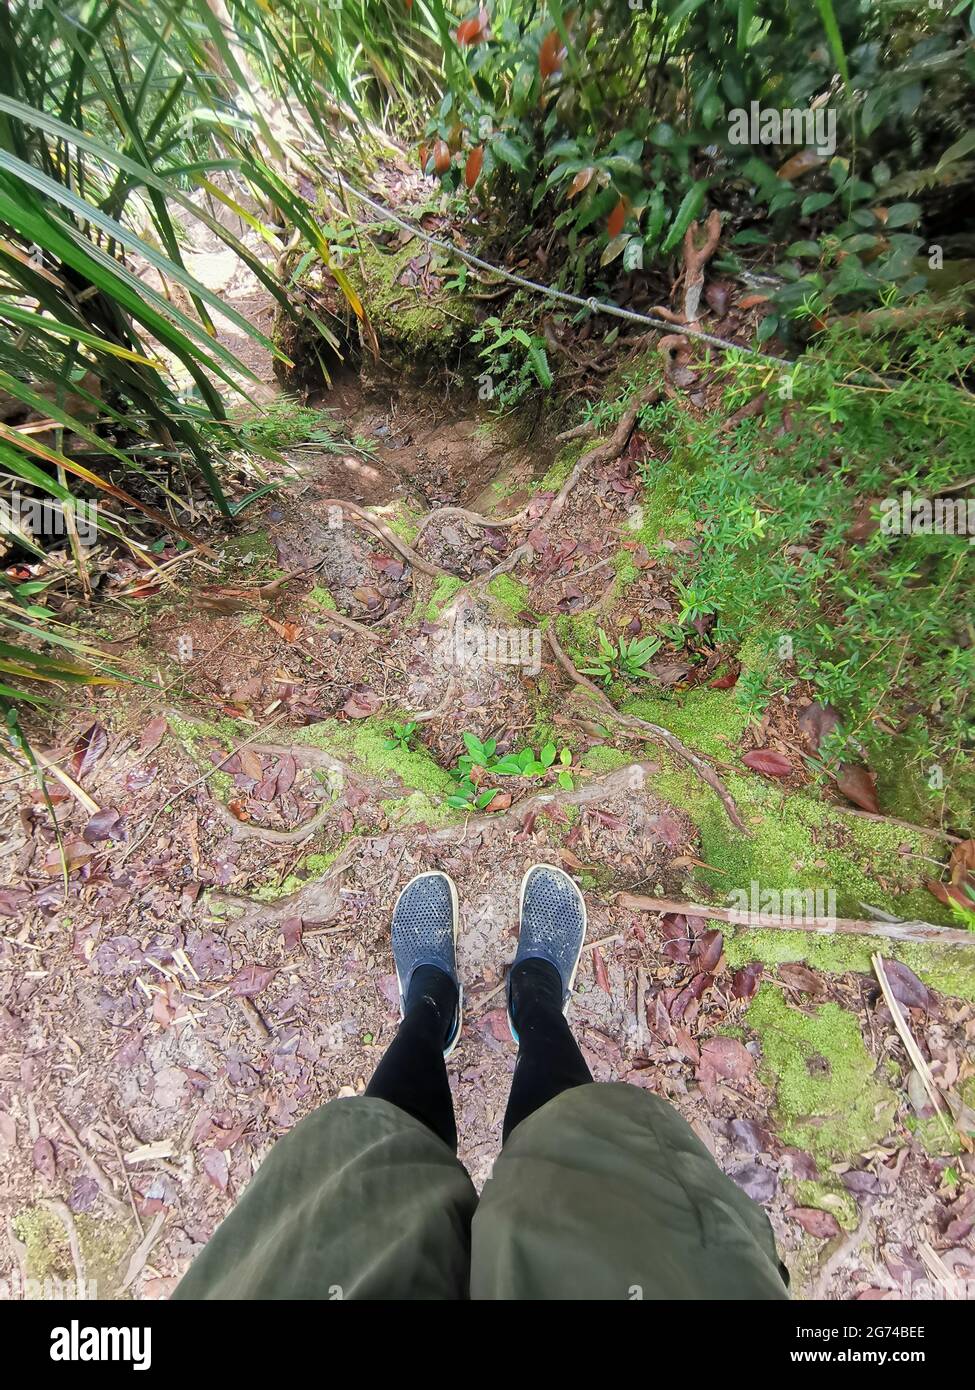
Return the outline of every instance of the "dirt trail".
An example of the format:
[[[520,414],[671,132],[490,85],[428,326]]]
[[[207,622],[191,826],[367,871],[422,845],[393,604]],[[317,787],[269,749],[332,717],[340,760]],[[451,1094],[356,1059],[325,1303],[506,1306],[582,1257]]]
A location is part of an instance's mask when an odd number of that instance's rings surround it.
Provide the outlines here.
[[[219,575],[200,568],[154,601],[138,650],[145,671],[167,688],[96,693],[91,708],[67,710],[55,748],[100,811],[55,793],[73,871],[66,904],[42,808],[9,779],[0,788],[8,860],[0,907],[12,920],[0,943],[0,1021],[5,1043],[0,1089],[0,1189],[11,1261],[36,1277],[77,1275],[72,1239],[102,1296],[164,1297],[242,1190],[272,1143],[321,1102],[361,1092],[398,1020],[387,924],[394,897],[416,871],[438,866],[456,877],[462,905],[460,964],[467,995],[466,1031],[450,1063],[462,1159],[480,1185],[496,1157],[514,1051],[506,1025],[502,980],[515,949],[517,884],[531,862],[562,864],[585,886],[591,923],[571,1019],[596,1080],[641,1084],[675,1102],[722,1166],[767,1206],[800,1291],[837,1298],[927,1273],[925,1245],[960,1276],[973,1264],[971,1202],[907,1128],[908,1096],[872,1079],[895,1045],[871,984],[858,969],[783,966],[767,988],[763,1031],[745,1010],[757,982],[705,920],[641,915],[616,903],[618,891],[678,894],[701,860],[699,826],[655,784],[670,755],[642,739],[602,731],[548,648],[500,662],[487,637],[588,608],[616,627],[631,613],[656,628],[674,609],[667,567],[641,564],[622,598],[612,566],[637,488],[630,434],[615,457],[597,459],[546,529],[561,482],[539,487],[553,454],[537,444],[520,448],[437,387],[368,393],[346,376],[324,401],[361,448],[342,455],[309,446],[287,452],[294,475],[225,551]],[[505,781],[512,803],[469,817],[445,804],[465,731],[496,740],[500,753],[550,739],[572,751],[570,786],[558,788],[554,773]],[[958,1072],[975,1031],[972,1003],[925,990],[926,1043],[937,1066]],[[805,1114],[762,1065],[784,1040],[819,1088]],[[823,1004],[856,1031],[837,1048],[791,1035],[795,1015],[818,1027]],[[864,1143],[846,1158],[819,1142],[863,1096]],[[335,501],[365,507],[444,578],[429,575]],[[417,517],[439,507],[526,517],[520,526],[482,526],[454,510],[417,534]],[[264,316],[255,287],[235,271],[225,287],[238,308]],[[393,717],[418,721],[406,750],[382,747]],[[533,565],[484,584],[533,535]],[[251,361],[274,392],[268,357]]]

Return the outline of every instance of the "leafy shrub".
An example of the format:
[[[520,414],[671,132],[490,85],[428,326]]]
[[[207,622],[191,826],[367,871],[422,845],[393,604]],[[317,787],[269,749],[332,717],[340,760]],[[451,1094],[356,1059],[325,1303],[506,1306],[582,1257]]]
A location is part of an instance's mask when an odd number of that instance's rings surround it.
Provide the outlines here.
[[[716,613],[715,639],[764,647],[768,664],[738,684],[737,696],[754,713],[790,673],[813,682],[821,702],[837,707],[845,723],[832,751],[879,751],[893,732],[905,739],[916,764],[962,770],[975,734],[971,695],[975,685],[975,655],[968,598],[975,584],[975,549],[964,534],[896,534],[882,526],[884,498],[967,499],[975,437],[975,412],[961,378],[971,361],[970,338],[961,327],[939,334],[918,327],[890,343],[861,339],[852,329],[835,328],[816,338],[797,365],[783,399],[773,392],[764,420],[742,420],[733,431],[722,430],[722,411],[696,419],[669,400],[642,413],[642,426],[656,435],[667,464],[649,460],[641,466],[651,488],[679,485],[681,506],[700,524],[700,541],[694,557],[675,560],[700,609]],[[731,356],[722,366],[727,375],[724,410],[731,413],[754,392],[756,368]]]
[[[570,11],[554,0],[546,8],[502,0],[491,9],[464,10],[459,25],[436,3],[444,53],[445,92],[426,123],[420,148],[422,167],[455,188],[466,185],[493,202],[508,231],[513,209],[564,232],[565,247],[559,282],[577,287],[602,283],[599,271],[620,259],[624,269],[647,268],[679,252],[684,231],[711,205],[734,223],[723,263],[732,268],[745,248],[765,247],[784,286],[774,295],[763,336],[787,329],[790,310],[814,293],[843,309],[872,304],[896,286],[905,297],[924,287],[927,266],[914,264],[923,243],[913,230],[924,214],[913,198],[934,189],[954,211],[946,225],[957,227],[975,175],[972,86],[975,3],[963,0],[948,13],[925,5],[866,5],[854,0],[818,0],[816,7],[736,0],[665,0],[632,9],[626,0],[583,0]],[[832,160],[778,144],[734,144],[728,115],[755,103],[779,110],[827,106],[836,116],[836,148]]]

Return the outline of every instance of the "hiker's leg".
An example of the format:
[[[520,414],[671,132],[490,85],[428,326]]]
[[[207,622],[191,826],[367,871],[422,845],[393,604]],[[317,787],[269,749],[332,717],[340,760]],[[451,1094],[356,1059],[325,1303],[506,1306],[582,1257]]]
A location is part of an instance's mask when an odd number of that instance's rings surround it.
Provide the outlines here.
[[[520,1049],[505,1122],[503,1150],[484,1189],[472,1226],[471,1296],[490,1299],[781,1298],[787,1297],[766,1215],[720,1171],[708,1152],[673,1108],[634,1086],[594,1084],[564,1016],[586,930],[585,905],[575,885],[560,871],[536,865],[522,883],[519,947],[509,980],[509,1020]]]
[[[554,965],[543,959],[528,959],[512,968],[510,983],[510,1010],[518,1032],[519,1050],[503,1127],[503,1142],[507,1142],[514,1127],[555,1096],[568,1089],[592,1082],[593,1078],[564,1014],[562,981]]]
[[[471,1297],[476,1299],[771,1300],[788,1297],[767,1216],[719,1167],[673,1106],[634,1085],[596,1083],[567,1088],[519,1123],[506,1142],[483,1191],[472,1224]]]
[[[455,1018],[458,999],[458,987],[444,972],[432,966],[422,966],[414,972],[405,1014],[395,1037],[387,1049],[366,1089],[366,1096],[384,1099],[419,1120],[440,1137],[452,1151],[456,1151],[457,1139],[453,1108],[444,1055],[445,1037]]]
[[[192,1300],[466,1299],[469,1290],[470,1224],[478,1200],[470,1179],[449,1148],[428,1126],[386,1100],[366,1096],[332,1101],[302,1120],[288,1135],[276,1143],[241,1198],[195,1260],[173,1297]]]

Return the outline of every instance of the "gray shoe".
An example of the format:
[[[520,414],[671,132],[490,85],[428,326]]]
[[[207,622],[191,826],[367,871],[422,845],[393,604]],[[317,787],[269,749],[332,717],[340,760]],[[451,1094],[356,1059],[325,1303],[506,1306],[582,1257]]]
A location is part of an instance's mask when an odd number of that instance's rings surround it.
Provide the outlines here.
[[[456,944],[459,916],[456,886],[448,875],[439,871],[429,871],[415,876],[401,891],[394,906],[392,918],[392,948],[399,988],[401,1017],[405,1016],[406,1002],[412,977],[418,967],[428,965],[440,969],[456,984],[458,992],[457,1011],[444,1050],[444,1056],[448,1057],[456,1045],[461,1033],[463,990],[456,971]]]
[[[521,884],[519,943],[512,971],[525,960],[544,959],[554,966],[561,979],[563,995],[563,1012],[567,1009],[587,930],[587,916],[584,898],[577,885],[563,870],[544,864],[531,866]],[[510,975],[509,971],[508,1020],[513,1039],[518,1042],[518,1035],[512,1019],[510,1001]]]

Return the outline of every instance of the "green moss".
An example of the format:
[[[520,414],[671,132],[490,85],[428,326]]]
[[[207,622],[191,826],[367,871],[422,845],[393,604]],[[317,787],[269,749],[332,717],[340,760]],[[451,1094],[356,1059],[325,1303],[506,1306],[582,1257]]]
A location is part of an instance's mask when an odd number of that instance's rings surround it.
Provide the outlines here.
[[[926,1118],[908,1117],[907,1126],[914,1134],[926,1152],[935,1157],[954,1157],[964,1152],[961,1137],[951,1123],[935,1114]]]
[[[322,585],[318,585],[311,590],[306,599],[306,603],[331,611],[337,611],[337,605],[335,600],[328,588]]]
[[[297,892],[310,881],[323,878],[345,846],[353,836],[349,834],[343,836],[333,848],[310,853],[303,859],[293,872],[279,882],[273,871],[266,881],[258,885],[250,894],[256,901],[271,902]]]
[[[930,848],[930,842],[898,826],[846,816],[810,795],[789,793],[758,776],[722,773],[725,784],[736,801],[751,835],[741,835],[731,826],[720,800],[684,767],[655,777],[654,788],[666,799],[687,810],[701,830],[702,857],[713,871],[700,870],[700,879],[712,887],[721,902],[732,889],[747,889],[753,880],[763,888],[836,891],[837,916],[863,916],[862,903],[869,903],[904,916],[919,915],[917,897],[925,864],[920,856]],[[939,905],[928,895],[923,914],[937,922]],[[708,740],[698,737],[697,746],[708,749]],[[696,738],[688,730],[687,740],[693,747]]]
[[[609,745],[594,745],[582,754],[579,761],[583,767],[598,773],[610,772],[633,761],[633,757]]]
[[[961,948],[895,942],[872,937],[761,929],[738,928],[726,929],[725,947],[728,964],[734,969],[751,961],[761,961],[767,965],[801,961],[829,973],[872,973],[871,956],[879,951],[887,958],[898,959],[911,968],[928,987],[953,997],[975,1001],[975,960],[971,951]]]
[[[838,1179],[817,1181],[805,1179],[794,1184],[792,1192],[796,1205],[802,1207],[811,1207],[829,1212],[835,1217],[840,1226],[847,1230],[855,1230],[858,1224],[859,1216],[857,1204],[853,1196]]]
[[[474,301],[469,297],[441,292],[432,295],[417,287],[400,284],[398,280],[422,246],[414,239],[392,252],[380,247],[364,234],[359,240],[360,254],[348,260],[346,267],[350,279],[363,300],[371,321],[382,338],[400,343],[412,358],[436,346],[444,347],[467,333],[475,318]]]
[[[28,1278],[40,1281],[47,1279],[63,1281],[76,1279],[75,1266],[71,1255],[67,1231],[59,1216],[39,1204],[19,1211],[12,1219],[15,1234],[26,1247],[26,1269]],[[121,1261],[134,1242],[130,1223],[117,1218],[96,1218],[84,1213],[74,1216],[74,1223],[87,1280],[96,1283],[98,1298],[109,1298],[116,1292],[122,1274]]]
[[[747,724],[747,716],[728,691],[712,690],[705,687],[700,687],[671,698],[638,695],[627,700],[622,707],[624,712],[660,725],[674,733],[687,744],[710,755],[727,760],[732,756],[732,751],[740,742]]]
[[[760,989],[747,1013],[746,1020],[761,1041],[763,1079],[775,1089],[775,1130],[788,1143],[807,1150],[827,1161],[851,1157],[884,1139],[892,1125],[897,1103],[893,1090],[876,1076],[877,1065],[865,1047],[857,1017],[832,1002],[806,1012],[790,1006],[776,987],[767,984]]]
[[[558,491],[572,470],[584,447],[582,443],[573,442],[559,453],[546,472],[533,486],[533,490],[545,492]]]
[[[596,646],[598,625],[596,615],[591,612],[577,615],[560,615],[555,619],[556,633],[560,643],[573,657],[585,659],[593,654]]]
[[[529,591],[525,585],[506,574],[500,574],[486,586],[486,590],[496,601],[507,618],[515,618],[524,610],[529,607]]]
[[[415,791],[407,797],[382,801],[378,804],[391,823],[398,826],[421,824],[432,826],[441,826],[457,822],[463,818],[463,813],[446,806],[442,800],[435,800],[422,791]]]
[[[336,720],[327,720],[292,731],[288,736],[293,743],[315,746],[332,753],[337,758],[357,764],[364,770],[375,775],[394,774],[408,787],[425,793],[434,799],[449,795],[454,785],[448,773],[433,760],[422,745],[408,749],[383,747],[389,736],[390,722],[401,715],[392,710],[385,718],[342,723]]]
[[[435,581],[424,610],[424,615],[427,621],[433,623],[438,621],[443,611],[448,605],[463,584],[461,579],[451,576],[440,576]]]
[[[276,561],[276,553],[267,531],[263,528],[226,537],[221,543],[220,548],[225,558],[232,557],[241,561],[249,559],[255,562],[263,560]]]
[[[383,508],[377,509],[377,513],[389,528],[398,536],[410,545],[415,540],[418,530],[418,526],[422,513],[414,508],[404,499],[399,499]]]

